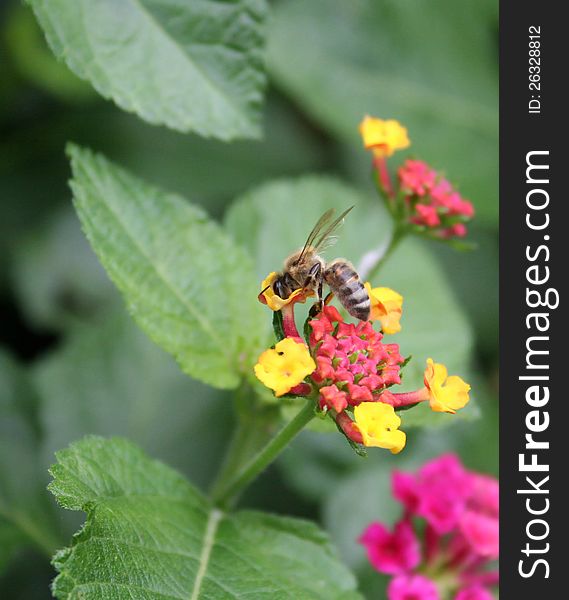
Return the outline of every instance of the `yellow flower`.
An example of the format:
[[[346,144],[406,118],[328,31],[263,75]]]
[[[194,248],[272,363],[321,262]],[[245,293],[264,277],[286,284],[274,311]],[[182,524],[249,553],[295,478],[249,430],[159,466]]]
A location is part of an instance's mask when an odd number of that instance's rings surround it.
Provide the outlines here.
[[[366,281],[365,286],[370,298],[371,304],[370,320],[379,320],[384,334],[394,334],[401,330],[400,320],[402,313],[402,309],[403,297],[392,289],[384,287],[372,288],[370,284]]]
[[[277,343],[275,347],[264,351],[259,357],[258,362],[254,368],[255,374],[262,383],[275,392],[275,396],[280,397],[302,382],[304,378],[315,370],[316,366],[305,344],[297,342],[291,338],[286,338]]]
[[[407,129],[401,125],[398,121],[392,119],[388,120],[384,120],[366,115],[359,126],[359,130],[362,136],[365,149],[371,149],[376,157],[389,157],[397,150],[406,148],[410,146],[410,141],[407,133]]]
[[[393,454],[397,454],[404,448],[406,441],[406,434],[398,429],[401,423],[401,419],[396,414],[392,406],[381,402],[363,402],[355,407],[354,412],[355,421],[358,428],[362,435],[364,445],[389,449]]]
[[[262,292],[259,295],[259,300],[269,306],[274,311],[282,310],[283,307],[293,302],[304,302],[308,296],[314,295],[314,290],[305,290],[301,288],[295,291],[286,299],[282,299],[273,291],[272,284],[278,275],[276,272],[271,272],[263,281],[261,285]]]
[[[443,412],[454,413],[459,409],[464,407],[469,401],[469,393],[471,386],[458,376],[448,376],[446,365],[435,363],[430,357],[427,361],[427,367],[424,373],[424,382],[429,392],[430,407],[437,412]]]

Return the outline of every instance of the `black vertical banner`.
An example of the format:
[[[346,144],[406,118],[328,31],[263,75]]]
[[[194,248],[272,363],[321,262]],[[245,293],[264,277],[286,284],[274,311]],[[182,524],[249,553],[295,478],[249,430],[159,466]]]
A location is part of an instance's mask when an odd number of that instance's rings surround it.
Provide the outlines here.
[[[569,505],[569,430],[566,426],[569,395],[562,390],[565,376],[569,378],[569,348],[565,314],[565,299],[558,290],[569,270],[569,233],[564,222],[569,204],[568,190],[569,170],[565,138],[569,129],[562,86],[567,80],[566,60],[569,31],[561,14],[561,2],[517,0],[500,3],[500,343],[501,368],[500,387],[500,440],[501,522],[500,597],[507,600],[566,597],[565,584],[569,569],[564,537]]]

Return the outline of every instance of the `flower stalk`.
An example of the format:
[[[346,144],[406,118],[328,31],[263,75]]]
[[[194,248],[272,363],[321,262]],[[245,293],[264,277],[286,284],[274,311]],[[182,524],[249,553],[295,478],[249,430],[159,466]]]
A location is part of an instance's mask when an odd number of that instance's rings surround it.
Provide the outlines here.
[[[387,245],[382,247],[366,256],[368,263],[360,271],[360,276],[364,279],[372,281],[377,279],[380,271],[404,238],[405,238],[406,232],[404,228],[400,225],[396,225]]]
[[[229,478],[226,483],[219,485],[212,495],[213,503],[219,508],[225,510],[231,507],[244,489],[248,485],[276,459],[280,454],[296,436],[315,416],[315,403],[314,398],[308,398],[304,406],[293,419],[289,422],[257,453],[250,460],[233,478]]]
[[[392,185],[386,159],[384,156],[379,156],[374,158],[373,165],[374,165],[374,169],[377,175],[377,180],[381,190],[382,190],[390,202],[395,198],[395,192]]]

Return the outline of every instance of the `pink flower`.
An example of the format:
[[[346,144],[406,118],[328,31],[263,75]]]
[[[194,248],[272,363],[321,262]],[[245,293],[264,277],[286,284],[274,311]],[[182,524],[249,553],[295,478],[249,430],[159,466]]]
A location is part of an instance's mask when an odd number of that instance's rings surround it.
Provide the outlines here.
[[[488,476],[476,473],[470,473],[471,492],[467,501],[466,509],[460,520],[459,528],[465,540],[473,552],[479,556],[491,560],[498,558],[499,550],[499,486],[497,480]]]
[[[453,189],[452,185],[447,179],[441,178],[434,187],[430,190],[430,194],[434,202],[441,204],[444,202],[445,197],[452,193]]]
[[[398,169],[398,174],[401,187],[405,193],[419,196],[423,196],[432,189],[435,184],[437,177],[436,171],[430,168],[427,164],[422,161],[409,159]]]
[[[311,323],[312,331],[312,339],[313,343],[320,341],[324,336],[326,334],[331,333],[334,329],[334,325],[330,319],[316,319]]]
[[[486,513],[490,516],[498,517],[499,511],[499,482],[494,478],[483,474],[475,473],[470,473],[472,489],[472,493],[469,499],[468,504],[470,509]]]
[[[415,475],[395,470],[392,474],[392,486],[393,496],[402,503],[410,514],[416,513],[419,502],[418,488]]]
[[[498,518],[468,510],[462,517],[459,524],[460,531],[473,552],[479,556],[490,560],[498,558],[499,552],[499,523]]]
[[[409,512],[424,517],[437,533],[442,534],[450,532],[458,523],[460,518],[464,511],[471,488],[470,478],[455,455],[447,454],[425,464],[416,475],[403,474],[396,471],[393,476],[393,488],[394,496],[403,503]]]
[[[443,229],[438,232],[440,237],[443,239],[449,239],[453,237],[465,237],[467,233],[466,226],[462,223],[456,223],[450,227]]]
[[[448,239],[454,237],[464,237],[466,233],[466,227],[464,221],[470,220],[474,215],[474,207],[469,201],[464,199],[458,191],[454,189],[450,182],[442,177],[424,162],[415,160],[408,160],[398,169],[399,184],[409,216],[409,222],[426,229],[441,239]]]
[[[349,405],[356,406],[362,402],[381,401],[381,394],[388,386],[400,383],[400,366],[404,361],[397,344],[382,344],[382,334],[374,330],[370,322],[360,322],[356,325],[344,321],[335,307],[325,306],[320,314],[308,322],[311,328],[310,345],[313,350],[317,367],[311,376],[316,384],[328,384],[320,390],[320,406],[340,412]]]
[[[494,600],[494,598],[490,591],[483,587],[478,585],[470,586],[471,587],[464,588],[457,593],[454,600]]]
[[[391,580],[387,589],[387,594],[388,600],[441,600],[435,583],[428,578],[421,575],[401,575]]]
[[[360,385],[354,384],[348,384],[347,388],[349,396],[349,404],[356,405],[362,402],[366,402],[373,401],[373,397],[371,391],[366,387]]]
[[[337,412],[342,412],[348,405],[346,392],[340,391],[336,385],[322,387],[320,390],[320,404],[321,408],[327,407],[331,408]]]
[[[498,583],[499,574],[497,570],[488,570],[488,563],[498,558],[498,536],[499,489],[496,478],[466,470],[456,455],[446,454],[426,463],[415,473],[394,472],[392,478],[393,494],[404,506],[404,517],[391,534],[384,525],[375,522],[367,528],[359,541],[366,546],[370,563],[379,571],[397,576],[389,583],[388,600],[419,600],[439,598],[435,585],[440,582],[446,600],[453,594],[453,600],[492,600],[490,588]],[[394,402],[415,393],[397,395],[384,391],[387,401],[391,395]],[[412,572],[416,570],[430,574],[432,581]],[[418,529],[413,528],[419,525],[417,517],[422,517],[427,523]],[[421,544],[416,536],[416,531],[422,532]]]
[[[414,533],[411,524],[405,520],[396,524],[392,533],[381,523],[373,523],[368,526],[358,541],[366,548],[369,560],[373,567],[380,572],[393,575],[402,574],[415,568],[420,563],[420,549],[419,542]]]
[[[414,206],[417,214],[418,215],[411,218],[411,221],[419,225],[423,225],[427,227],[432,228],[437,227],[441,222],[440,218],[437,211],[436,207],[432,205],[427,205],[418,203]]]

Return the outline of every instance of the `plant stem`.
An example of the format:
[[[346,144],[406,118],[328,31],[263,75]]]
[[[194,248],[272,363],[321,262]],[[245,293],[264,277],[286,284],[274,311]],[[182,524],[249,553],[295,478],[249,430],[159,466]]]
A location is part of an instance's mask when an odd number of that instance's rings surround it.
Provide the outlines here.
[[[378,274],[380,270],[405,236],[405,231],[401,228],[396,226],[387,245],[384,245],[377,249],[370,252],[364,256],[359,272],[362,279],[366,279],[371,282]]]
[[[221,484],[215,488],[212,498],[215,505],[224,510],[230,507],[247,485],[253,481],[266,467],[274,461],[277,457],[314,416],[315,403],[313,398],[309,398],[304,406],[291,421],[284,426],[236,475],[225,484]]]
[[[238,414],[238,422],[232,438],[226,451],[225,458],[221,466],[221,468],[210,489],[210,496],[215,497],[234,477],[260,448],[264,446],[271,437],[270,431],[272,428],[268,420],[263,420],[259,414],[256,418],[248,418]]]
[[[273,436],[279,421],[280,412],[277,406],[261,404],[256,398],[254,391],[249,384],[245,384],[237,390],[234,399],[234,403],[237,422],[232,438],[225,453],[225,458],[217,475],[210,488],[210,496],[215,497],[219,490],[227,485],[228,481],[232,479],[243,467]]]

